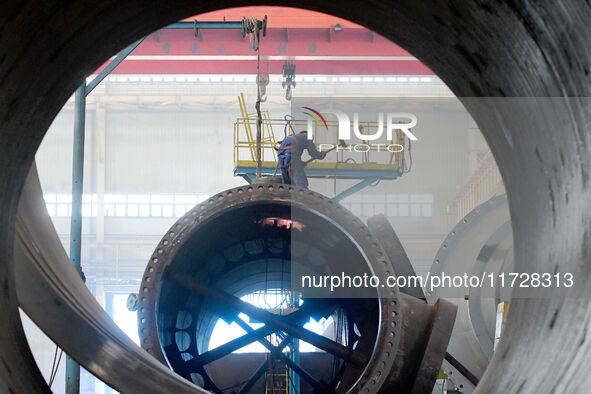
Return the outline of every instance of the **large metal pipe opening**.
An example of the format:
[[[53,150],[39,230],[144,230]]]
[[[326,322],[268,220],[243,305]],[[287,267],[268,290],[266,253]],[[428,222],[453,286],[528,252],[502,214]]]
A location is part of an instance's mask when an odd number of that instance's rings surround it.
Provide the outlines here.
[[[149,262],[141,287],[138,319],[144,347],[160,359],[164,357],[173,370],[190,379],[203,380],[204,387],[217,392],[230,384],[215,370],[223,369],[223,357],[236,348],[257,341],[247,340],[234,346],[225,342],[227,349],[211,348],[210,342],[220,318],[230,324],[235,321],[250,332],[253,319],[248,307],[236,309],[230,296],[240,298],[254,294],[269,298],[271,292],[281,299],[275,314],[289,316],[290,312],[304,308],[305,314],[289,324],[296,332],[286,348],[291,348],[294,341],[299,341],[300,327],[311,318],[341,320],[341,331],[330,334],[331,345],[325,348],[324,362],[336,365],[330,375],[304,371],[305,366],[296,367],[309,381],[302,380],[303,388],[318,389],[348,391],[342,384],[354,385],[360,377],[378,342],[378,330],[388,329],[388,319],[382,321],[378,299],[338,299],[331,305],[316,299],[301,299],[300,294],[292,291],[291,274],[296,265],[311,267],[316,273],[338,272],[349,259],[359,270],[354,274],[371,273],[374,262],[368,261],[356,242],[333,221],[314,209],[315,205],[292,204],[286,187],[275,185],[279,193],[257,191],[268,194],[253,201],[249,198],[255,191],[252,186],[224,192],[212,207],[209,202],[195,208],[170,229]],[[200,293],[178,282],[176,278],[192,278],[207,290]],[[344,363],[336,355],[345,351],[363,362],[356,366],[354,357]],[[243,375],[248,376],[256,372],[256,365],[243,365]],[[225,303],[210,294],[215,291],[225,292]],[[273,330],[257,338],[264,342]],[[271,322],[263,321],[268,329],[273,329]],[[260,376],[254,375],[253,382],[247,384],[254,385]],[[262,353],[258,364],[266,364]],[[291,363],[283,356],[284,362]]]
[[[443,301],[435,307],[426,305],[422,300],[399,293],[396,287],[357,288],[346,286],[329,291],[324,285],[320,294],[302,286],[299,278],[303,275],[317,276],[346,274],[351,277],[374,276],[385,284],[387,276],[394,274],[390,260],[368,228],[339,204],[311,191],[278,184],[256,184],[225,191],[198,205],[175,223],[160,242],[149,262],[140,288],[138,321],[142,347],[183,377],[209,390],[222,393],[222,387],[237,386],[240,392],[257,392],[257,384],[268,369],[269,360],[279,363],[276,368],[287,368],[302,378],[301,392],[353,392],[366,389],[387,393],[395,390],[420,393],[431,390],[442,362],[455,316],[455,308]],[[266,357],[262,354],[242,366],[237,383],[220,372],[228,369],[238,357],[233,352],[258,341],[272,353]],[[241,326],[244,335],[215,346],[211,345],[220,321]],[[331,319],[333,323],[322,333],[313,333],[302,327],[311,320]],[[313,355],[298,352],[297,359],[292,359],[292,349],[305,343],[314,346],[316,350]],[[252,294],[262,298],[261,305],[251,305],[242,300]],[[333,369],[314,367],[314,362],[333,365]],[[276,300],[269,301],[269,293],[275,294]]]
[[[358,22],[406,48],[434,71],[458,97],[483,96],[555,96],[564,110],[561,114],[539,113],[525,119],[532,109],[522,104],[495,108],[466,104],[488,141],[502,173],[508,193],[515,240],[515,266],[517,271],[572,272],[583,284],[575,293],[561,288],[549,299],[513,299],[505,335],[480,385],[478,391],[511,393],[582,392],[591,384],[589,372],[591,343],[587,337],[590,312],[589,262],[590,224],[589,172],[591,168],[589,149],[589,112],[584,97],[590,95],[591,41],[591,10],[587,4],[577,1],[522,3],[499,1],[490,3],[468,2],[413,1],[325,2],[307,0],[302,2],[274,1],[279,5],[295,5],[340,16]],[[7,0],[1,5],[0,72],[2,87],[0,94],[0,142],[2,149],[0,179],[3,189],[0,199],[0,276],[4,295],[0,298],[0,359],[1,392],[34,393],[50,392],[37,370],[25,340],[17,310],[13,252],[17,202],[36,150],[51,121],[81,81],[118,50],[159,27],[184,17],[217,8],[260,3],[248,1],[221,1],[214,4],[190,1],[140,3],[135,1],[40,3]],[[77,287],[56,276],[53,287],[42,281],[40,291],[53,291],[62,298],[36,315],[34,307],[29,311],[37,324],[46,330],[61,321],[57,316],[81,317],[90,306],[78,303],[62,286]],[[98,353],[94,361],[84,364],[115,387],[138,387],[147,377],[117,374],[118,364],[102,363],[106,354]],[[68,331],[69,339],[54,328],[53,338],[71,354],[75,354],[76,330]],[[151,379],[168,376],[163,370],[155,369]],[[145,392],[160,392],[161,388],[145,385]],[[105,337],[97,334],[84,339],[91,342]],[[100,330],[97,324],[88,324],[90,332]],[[124,343],[116,340],[111,343],[121,349]],[[71,267],[63,266],[63,272],[71,272]],[[34,285],[28,281],[21,286]]]

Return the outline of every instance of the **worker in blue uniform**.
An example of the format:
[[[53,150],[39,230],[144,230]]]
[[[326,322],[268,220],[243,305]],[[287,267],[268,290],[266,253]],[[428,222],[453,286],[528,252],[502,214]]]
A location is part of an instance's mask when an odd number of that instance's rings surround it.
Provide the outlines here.
[[[286,137],[280,144],[278,148],[278,164],[281,170],[283,183],[290,184],[305,188],[308,188],[308,180],[304,169],[306,164],[302,160],[302,155],[305,149],[312,158],[321,160],[325,158],[327,152],[319,152],[316,147],[313,141],[309,140],[305,130],[297,134]]]

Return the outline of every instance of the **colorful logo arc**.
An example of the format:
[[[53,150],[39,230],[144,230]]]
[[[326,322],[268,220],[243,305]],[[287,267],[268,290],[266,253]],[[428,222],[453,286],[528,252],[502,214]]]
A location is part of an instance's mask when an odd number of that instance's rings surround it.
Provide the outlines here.
[[[303,113],[313,119],[317,125],[317,126],[322,127],[323,125],[327,131],[328,129],[328,125],[323,115],[318,111],[312,108],[308,107],[301,107],[306,110],[308,111],[303,111]],[[306,112],[309,111],[311,112]]]

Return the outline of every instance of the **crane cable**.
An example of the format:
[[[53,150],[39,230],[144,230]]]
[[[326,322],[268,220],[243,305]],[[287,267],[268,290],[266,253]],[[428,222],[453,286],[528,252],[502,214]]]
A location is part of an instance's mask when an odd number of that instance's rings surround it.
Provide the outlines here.
[[[249,19],[245,18],[243,22],[247,33],[251,35],[252,48],[257,51],[257,75],[256,79],[257,91],[257,98],[255,106],[256,112],[256,126],[257,130],[256,139],[256,178],[259,179],[262,175],[262,117],[260,107],[261,102],[260,81],[260,26],[258,18],[254,17]]]
[[[48,383],[48,386],[51,388],[54,382],[57,375],[63,354],[63,350],[61,350],[56,344],[53,360],[52,366]],[[58,355],[58,351],[59,353],[59,358]]]
[[[255,107],[256,109],[257,123],[256,121],[257,129],[256,141],[257,161],[257,166],[256,175],[259,179],[262,175],[262,118],[260,106],[261,104],[260,79],[260,45],[257,45],[257,99]],[[256,35],[258,36],[258,27]]]

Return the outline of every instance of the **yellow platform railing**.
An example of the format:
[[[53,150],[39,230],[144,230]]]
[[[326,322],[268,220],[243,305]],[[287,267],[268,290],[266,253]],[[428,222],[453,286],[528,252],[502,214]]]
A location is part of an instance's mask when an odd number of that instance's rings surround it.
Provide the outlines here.
[[[235,122],[234,135],[235,156],[233,161],[237,162],[237,154],[236,149],[241,148],[247,148],[250,154],[251,160],[256,162],[256,127],[257,117],[256,113],[250,113],[249,114],[243,92],[238,97],[239,104],[241,113],[241,117]],[[274,148],[276,142],[270,116],[268,111],[261,111],[262,122],[261,127],[262,146],[263,150],[262,157],[262,161],[264,161],[264,152],[271,148],[271,153],[274,161],[278,160]],[[244,133],[242,136],[240,130]],[[245,137],[245,141],[241,139]]]
[[[349,152],[346,148],[330,155],[328,159],[323,162],[311,162],[310,167],[316,166],[336,168],[341,166],[348,168],[386,168],[396,170],[403,170],[405,166],[405,159],[406,153],[393,153],[386,151],[383,147],[379,149],[368,142],[370,150],[366,152]],[[236,119],[234,126],[234,161],[235,167],[241,165],[256,166],[256,116],[247,113],[243,104],[243,97],[240,97],[242,117]],[[262,139],[261,160],[264,167],[271,167],[276,165],[277,159],[277,153],[276,148],[285,135],[291,132],[284,119],[272,119],[267,112],[263,112],[262,127]],[[314,139],[316,144],[338,144],[336,128],[338,122],[328,122],[329,132],[324,129],[318,131],[314,130]],[[396,130],[392,141],[387,143],[404,145],[405,151],[410,146],[402,131]],[[307,120],[292,120],[291,127],[296,133],[307,128]],[[377,122],[360,122],[364,130],[375,130],[378,126]],[[274,131],[277,127],[285,131],[276,139]]]

